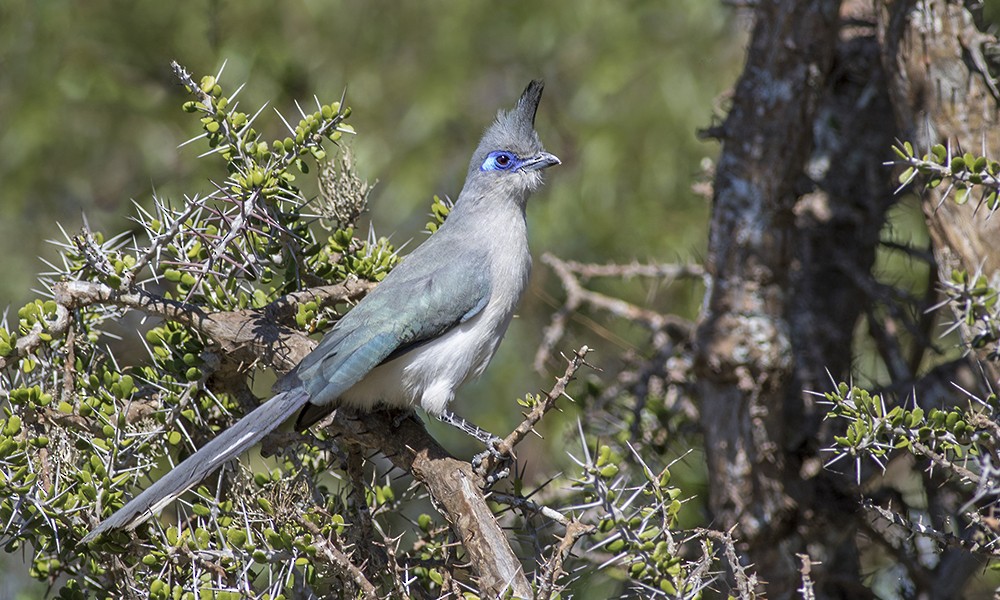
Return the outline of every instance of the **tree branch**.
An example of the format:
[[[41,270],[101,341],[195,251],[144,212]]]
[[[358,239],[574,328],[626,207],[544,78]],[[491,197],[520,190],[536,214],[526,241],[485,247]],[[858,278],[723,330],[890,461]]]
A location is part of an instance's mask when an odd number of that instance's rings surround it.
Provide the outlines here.
[[[542,262],[550,266],[559,278],[567,296],[563,306],[553,316],[543,335],[543,340],[536,352],[533,367],[540,372],[555,347],[564,336],[568,318],[584,305],[608,312],[615,316],[628,321],[639,323],[654,331],[664,331],[677,342],[685,342],[691,339],[693,326],[689,321],[673,315],[665,315],[601,293],[586,289],[579,279],[600,276],[629,277],[636,275],[674,279],[685,277],[706,279],[707,275],[699,265],[682,265],[662,264],[644,265],[636,263],[628,265],[594,265],[562,260],[554,255],[547,253],[542,256]]]
[[[585,358],[591,349],[584,344],[569,360],[564,373],[542,399],[535,403],[522,422],[518,424],[512,432],[498,444],[496,449],[502,454],[513,454],[513,450],[529,433],[534,432],[534,427],[544,416],[548,412],[554,408],[559,398],[564,396],[571,399],[566,393],[566,387],[573,380],[576,373],[583,365],[587,365]],[[491,455],[484,459],[482,467],[487,474],[497,466],[498,459]]]
[[[410,473],[427,488],[435,504],[445,517],[468,554],[469,564],[478,575],[482,591],[490,597],[502,597],[508,588],[519,598],[532,598],[532,590],[521,565],[493,514],[482,491],[482,479],[474,473],[470,463],[455,459],[431,437],[416,418],[399,419],[399,412],[378,411],[365,414],[342,408],[320,423],[329,433],[380,451],[398,468]]]
[[[246,310],[222,312],[206,312],[200,307],[189,303],[168,299],[142,290],[122,292],[101,283],[77,281],[55,283],[53,290],[57,306],[69,311],[96,304],[117,306],[137,310],[147,315],[159,317],[186,325],[208,338],[219,348],[228,359],[245,364],[252,364],[261,359],[282,371],[290,370],[298,362],[288,359],[292,355],[304,356],[313,346],[304,334],[278,323],[293,313],[300,302],[315,301],[322,306],[359,299],[375,286],[374,282],[352,281],[295,292],[278,299],[261,310]],[[50,334],[61,334],[64,327],[61,320],[49,328]],[[21,350],[21,338],[18,353],[22,356],[31,350]]]

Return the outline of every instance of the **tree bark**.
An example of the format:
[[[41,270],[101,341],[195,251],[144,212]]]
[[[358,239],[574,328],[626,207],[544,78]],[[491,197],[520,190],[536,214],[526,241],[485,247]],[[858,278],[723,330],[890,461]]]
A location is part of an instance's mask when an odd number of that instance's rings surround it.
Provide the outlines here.
[[[824,470],[818,452],[830,435],[821,427],[824,411],[806,391],[828,389],[829,375],[843,379],[849,374],[853,328],[864,306],[865,292],[855,279],[870,272],[886,212],[893,199],[881,161],[896,134],[880,62],[873,15],[864,13],[864,3],[792,0],[760,2],[746,67],[736,89],[731,112],[722,128],[723,149],[717,169],[708,261],[714,281],[697,334],[697,367],[710,480],[710,507],[719,527],[737,526],[745,555],[763,581],[769,598],[797,598],[801,575],[795,555],[807,553],[814,562],[811,572],[816,598],[862,598],[871,594],[862,585],[855,542],[856,504],[849,479]]]
[[[890,90],[902,139],[910,140],[921,155],[937,142],[951,147],[958,155],[966,151],[1000,159],[1000,95],[990,70],[990,58],[1000,46],[996,37],[982,32],[983,25],[967,3],[944,0],[882,0],[879,4],[879,33],[886,71],[890,74]],[[955,269],[984,274],[994,287],[1000,284],[1000,223],[974,195],[966,204],[955,203],[955,193],[943,198],[947,185],[923,193],[923,207],[941,280],[948,280]],[[921,587],[919,598],[942,599],[959,598],[967,580],[983,567],[984,559],[961,549],[946,549],[935,567],[927,567],[927,585]],[[1000,371],[995,363],[980,354],[979,365],[971,364],[971,371],[987,375],[989,386],[981,377],[961,383],[963,388],[983,397],[1000,382]],[[974,535],[955,504],[938,498],[946,490],[939,484],[927,487],[930,505],[940,504],[949,509],[948,520],[964,536]],[[964,395],[956,404],[965,402]]]
[[[879,34],[882,39],[883,59],[891,78],[890,89],[903,139],[910,140],[920,153],[926,153],[934,143],[949,145],[957,153],[970,152],[1000,160],[1000,93],[989,70],[991,58],[999,47],[997,38],[981,31],[974,14],[961,2],[942,0],[881,0]],[[989,211],[974,197],[964,204],[954,202],[955,192],[942,201],[946,185],[926,192],[923,205],[941,278],[949,279],[954,268],[971,273],[981,272],[997,285],[1000,260],[997,241],[1000,237],[1000,219],[987,217]],[[999,374],[989,361],[983,361],[995,385]]]

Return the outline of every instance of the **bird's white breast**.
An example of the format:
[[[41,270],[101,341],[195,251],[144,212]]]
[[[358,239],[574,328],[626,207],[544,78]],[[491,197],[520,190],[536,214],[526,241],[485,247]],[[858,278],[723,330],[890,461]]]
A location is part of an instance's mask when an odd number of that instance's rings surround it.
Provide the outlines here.
[[[490,362],[512,318],[518,302],[527,284],[531,264],[523,215],[520,211],[510,211],[511,215],[494,221],[495,225],[488,233],[491,279],[490,299],[481,312],[440,337],[419,346],[404,355],[377,367],[340,397],[344,403],[362,408],[370,408],[380,404],[407,408],[418,403],[429,413],[439,415],[446,409],[458,387],[467,381],[480,375]]]

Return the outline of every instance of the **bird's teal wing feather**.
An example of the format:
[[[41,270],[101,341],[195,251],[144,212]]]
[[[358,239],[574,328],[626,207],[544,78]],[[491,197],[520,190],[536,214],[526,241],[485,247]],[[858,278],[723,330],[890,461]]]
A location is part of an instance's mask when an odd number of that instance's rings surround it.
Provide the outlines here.
[[[426,242],[395,269],[358,305],[344,316],[319,344],[281,383],[281,388],[302,384],[309,393],[313,404],[325,404],[359,381],[378,365],[423,343],[439,337],[455,326],[473,317],[485,307],[489,299],[490,285],[484,256],[454,256],[446,263],[429,261],[438,268],[427,269],[428,262],[416,255],[446,248],[445,243],[431,244],[443,231]]]

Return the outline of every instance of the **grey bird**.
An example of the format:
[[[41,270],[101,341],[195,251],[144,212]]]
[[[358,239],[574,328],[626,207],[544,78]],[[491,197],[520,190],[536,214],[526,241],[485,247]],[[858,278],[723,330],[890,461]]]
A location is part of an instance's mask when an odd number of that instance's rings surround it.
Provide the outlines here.
[[[533,123],[544,85],[538,80],[530,82],[512,111],[500,111],[473,154],[462,191],[443,226],[397,265],[374,290],[334,325],[317,347],[274,386],[277,394],[224,431],[96,527],[82,540],[85,544],[109,529],[133,529],[227,462],[248,449],[296,413],[300,413],[298,427],[306,427],[337,406],[345,405],[368,411],[380,406],[406,408],[418,406],[452,424],[464,422],[446,410],[459,386],[481,374],[495,354],[527,284],[531,266],[525,216],[527,198],[542,182],[542,170],[561,161],[543,149]]]

